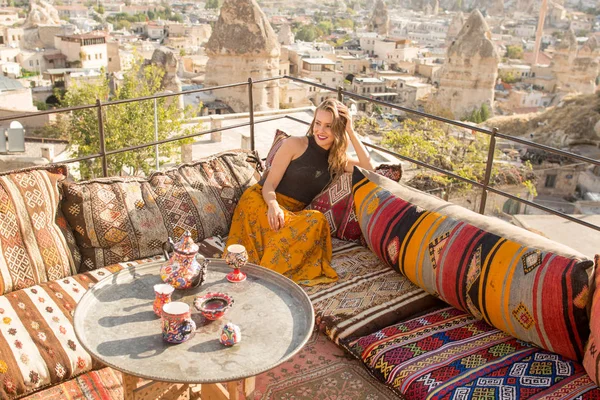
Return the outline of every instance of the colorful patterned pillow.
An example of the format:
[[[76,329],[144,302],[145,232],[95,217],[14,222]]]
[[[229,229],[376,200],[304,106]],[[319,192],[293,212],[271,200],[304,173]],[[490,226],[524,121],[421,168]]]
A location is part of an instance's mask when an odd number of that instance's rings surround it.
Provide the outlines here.
[[[589,378],[579,363],[549,352],[506,334],[463,312],[453,308],[446,308],[386,328],[348,343],[347,348],[365,363],[371,374],[408,400],[437,399],[595,399],[600,398],[600,390]]]
[[[59,208],[60,195],[58,183],[67,177],[67,168],[63,165],[54,165],[14,171],[0,175],[0,259],[0,294],[5,293],[73,275],[79,267],[80,255],[72,240],[73,235]]]
[[[583,364],[588,374],[596,384],[600,384],[600,271],[597,269],[600,268],[600,255],[595,255],[595,290],[593,296],[591,308],[590,327],[591,333],[587,344],[583,362]]]
[[[271,166],[275,155],[285,140],[290,137],[290,135],[281,130],[277,129],[270,149],[265,160],[265,170],[268,170]]]
[[[441,212],[429,211],[413,204],[374,183],[375,174],[365,175],[356,167],[353,177],[353,191],[359,223],[368,245],[382,260],[431,294],[511,335],[567,357],[581,361],[583,357],[583,348],[589,334],[589,322],[586,310],[587,301],[590,294],[590,276],[593,271],[593,261],[577,256],[570,256],[549,250],[553,242],[523,230],[522,238],[530,234],[532,239],[521,244],[502,234],[502,224],[497,224],[500,228],[494,230],[494,218],[478,216],[472,220],[487,219],[489,229],[485,230],[470,223],[470,213],[465,210],[461,219],[452,218]],[[532,246],[537,242],[546,246]]]
[[[186,230],[190,231],[194,240],[199,241],[209,236],[224,235],[228,232],[233,212],[243,191],[257,181],[259,160],[255,152],[238,150],[224,152],[194,163],[184,164],[175,169],[151,175],[148,179],[138,178],[106,178],[77,183],[66,183],[64,188],[65,200],[62,204],[63,211],[73,229],[83,257],[81,270],[85,271],[120,262],[138,259],[162,253],[162,244],[169,237],[178,240]]]
[[[320,211],[325,215],[329,223],[331,236],[336,237],[343,240],[362,243],[362,235],[355,211],[354,202],[352,195],[352,173],[346,173],[335,179],[321,194],[320,192],[306,208]],[[402,166],[382,164],[375,169],[376,173],[398,182],[402,176]]]

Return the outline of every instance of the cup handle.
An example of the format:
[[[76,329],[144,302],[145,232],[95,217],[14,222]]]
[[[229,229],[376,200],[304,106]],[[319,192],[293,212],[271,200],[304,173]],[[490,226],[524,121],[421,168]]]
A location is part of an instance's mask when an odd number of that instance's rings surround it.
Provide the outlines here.
[[[195,322],[194,321],[190,319],[191,320],[184,320],[183,323],[183,327],[182,331],[186,336],[191,334],[196,328]]]

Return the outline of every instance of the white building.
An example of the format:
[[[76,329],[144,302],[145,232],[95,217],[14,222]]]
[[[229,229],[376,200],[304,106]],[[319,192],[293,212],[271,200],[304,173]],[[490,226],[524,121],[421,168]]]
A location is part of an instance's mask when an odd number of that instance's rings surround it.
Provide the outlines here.
[[[12,62],[0,62],[0,69],[3,75],[8,77],[11,78],[17,78],[21,77],[21,67],[18,63]]]
[[[300,77],[313,79],[327,86],[335,87],[343,83],[343,78],[341,72],[336,70],[336,62],[326,58],[305,58],[301,60],[301,68],[299,72]]]
[[[82,68],[106,68],[108,64],[106,37],[104,36],[89,34],[82,34],[80,35],[57,35],[55,38],[55,47],[61,51],[66,57],[67,63],[80,62]]]
[[[417,57],[419,49],[417,47],[411,46],[410,40],[402,39],[403,40],[387,39],[375,39],[373,54],[381,60],[385,60],[387,63],[392,64],[402,62],[412,62]]]
[[[535,36],[536,30],[536,25],[523,24],[516,27],[514,32],[515,36],[522,38],[530,38]]]

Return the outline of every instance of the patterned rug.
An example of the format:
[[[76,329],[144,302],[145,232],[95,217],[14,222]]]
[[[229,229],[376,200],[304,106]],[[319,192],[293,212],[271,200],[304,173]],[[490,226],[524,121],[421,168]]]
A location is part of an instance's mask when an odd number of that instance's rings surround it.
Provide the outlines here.
[[[255,398],[263,400],[312,400],[316,399],[325,400],[375,400],[400,399],[392,391],[369,375],[367,371],[361,363],[338,347],[322,334],[317,333],[313,335],[305,346],[298,354],[275,369],[256,377],[256,387]]]
[[[292,358],[274,369],[257,377],[256,382],[255,400],[315,400],[386,400],[399,399],[399,397],[371,376],[359,361],[338,347],[321,333],[315,333],[303,349]],[[98,400],[123,399],[120,373],[110,368],[105,368],[101,370],[88,373],[61,385],[55,386],[29,396],[26,400]]]

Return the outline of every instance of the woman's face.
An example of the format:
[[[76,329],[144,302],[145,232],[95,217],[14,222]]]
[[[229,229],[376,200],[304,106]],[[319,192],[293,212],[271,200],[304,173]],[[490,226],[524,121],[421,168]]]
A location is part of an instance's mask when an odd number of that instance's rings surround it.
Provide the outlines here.
[[[330,149],[334,142],[334,134],[331,127],[333,120],[333,116],[331,112],[324,110],[317,109],[316,113],[313,128],[313,133],[316,143],[321,147],[327,150]]]

